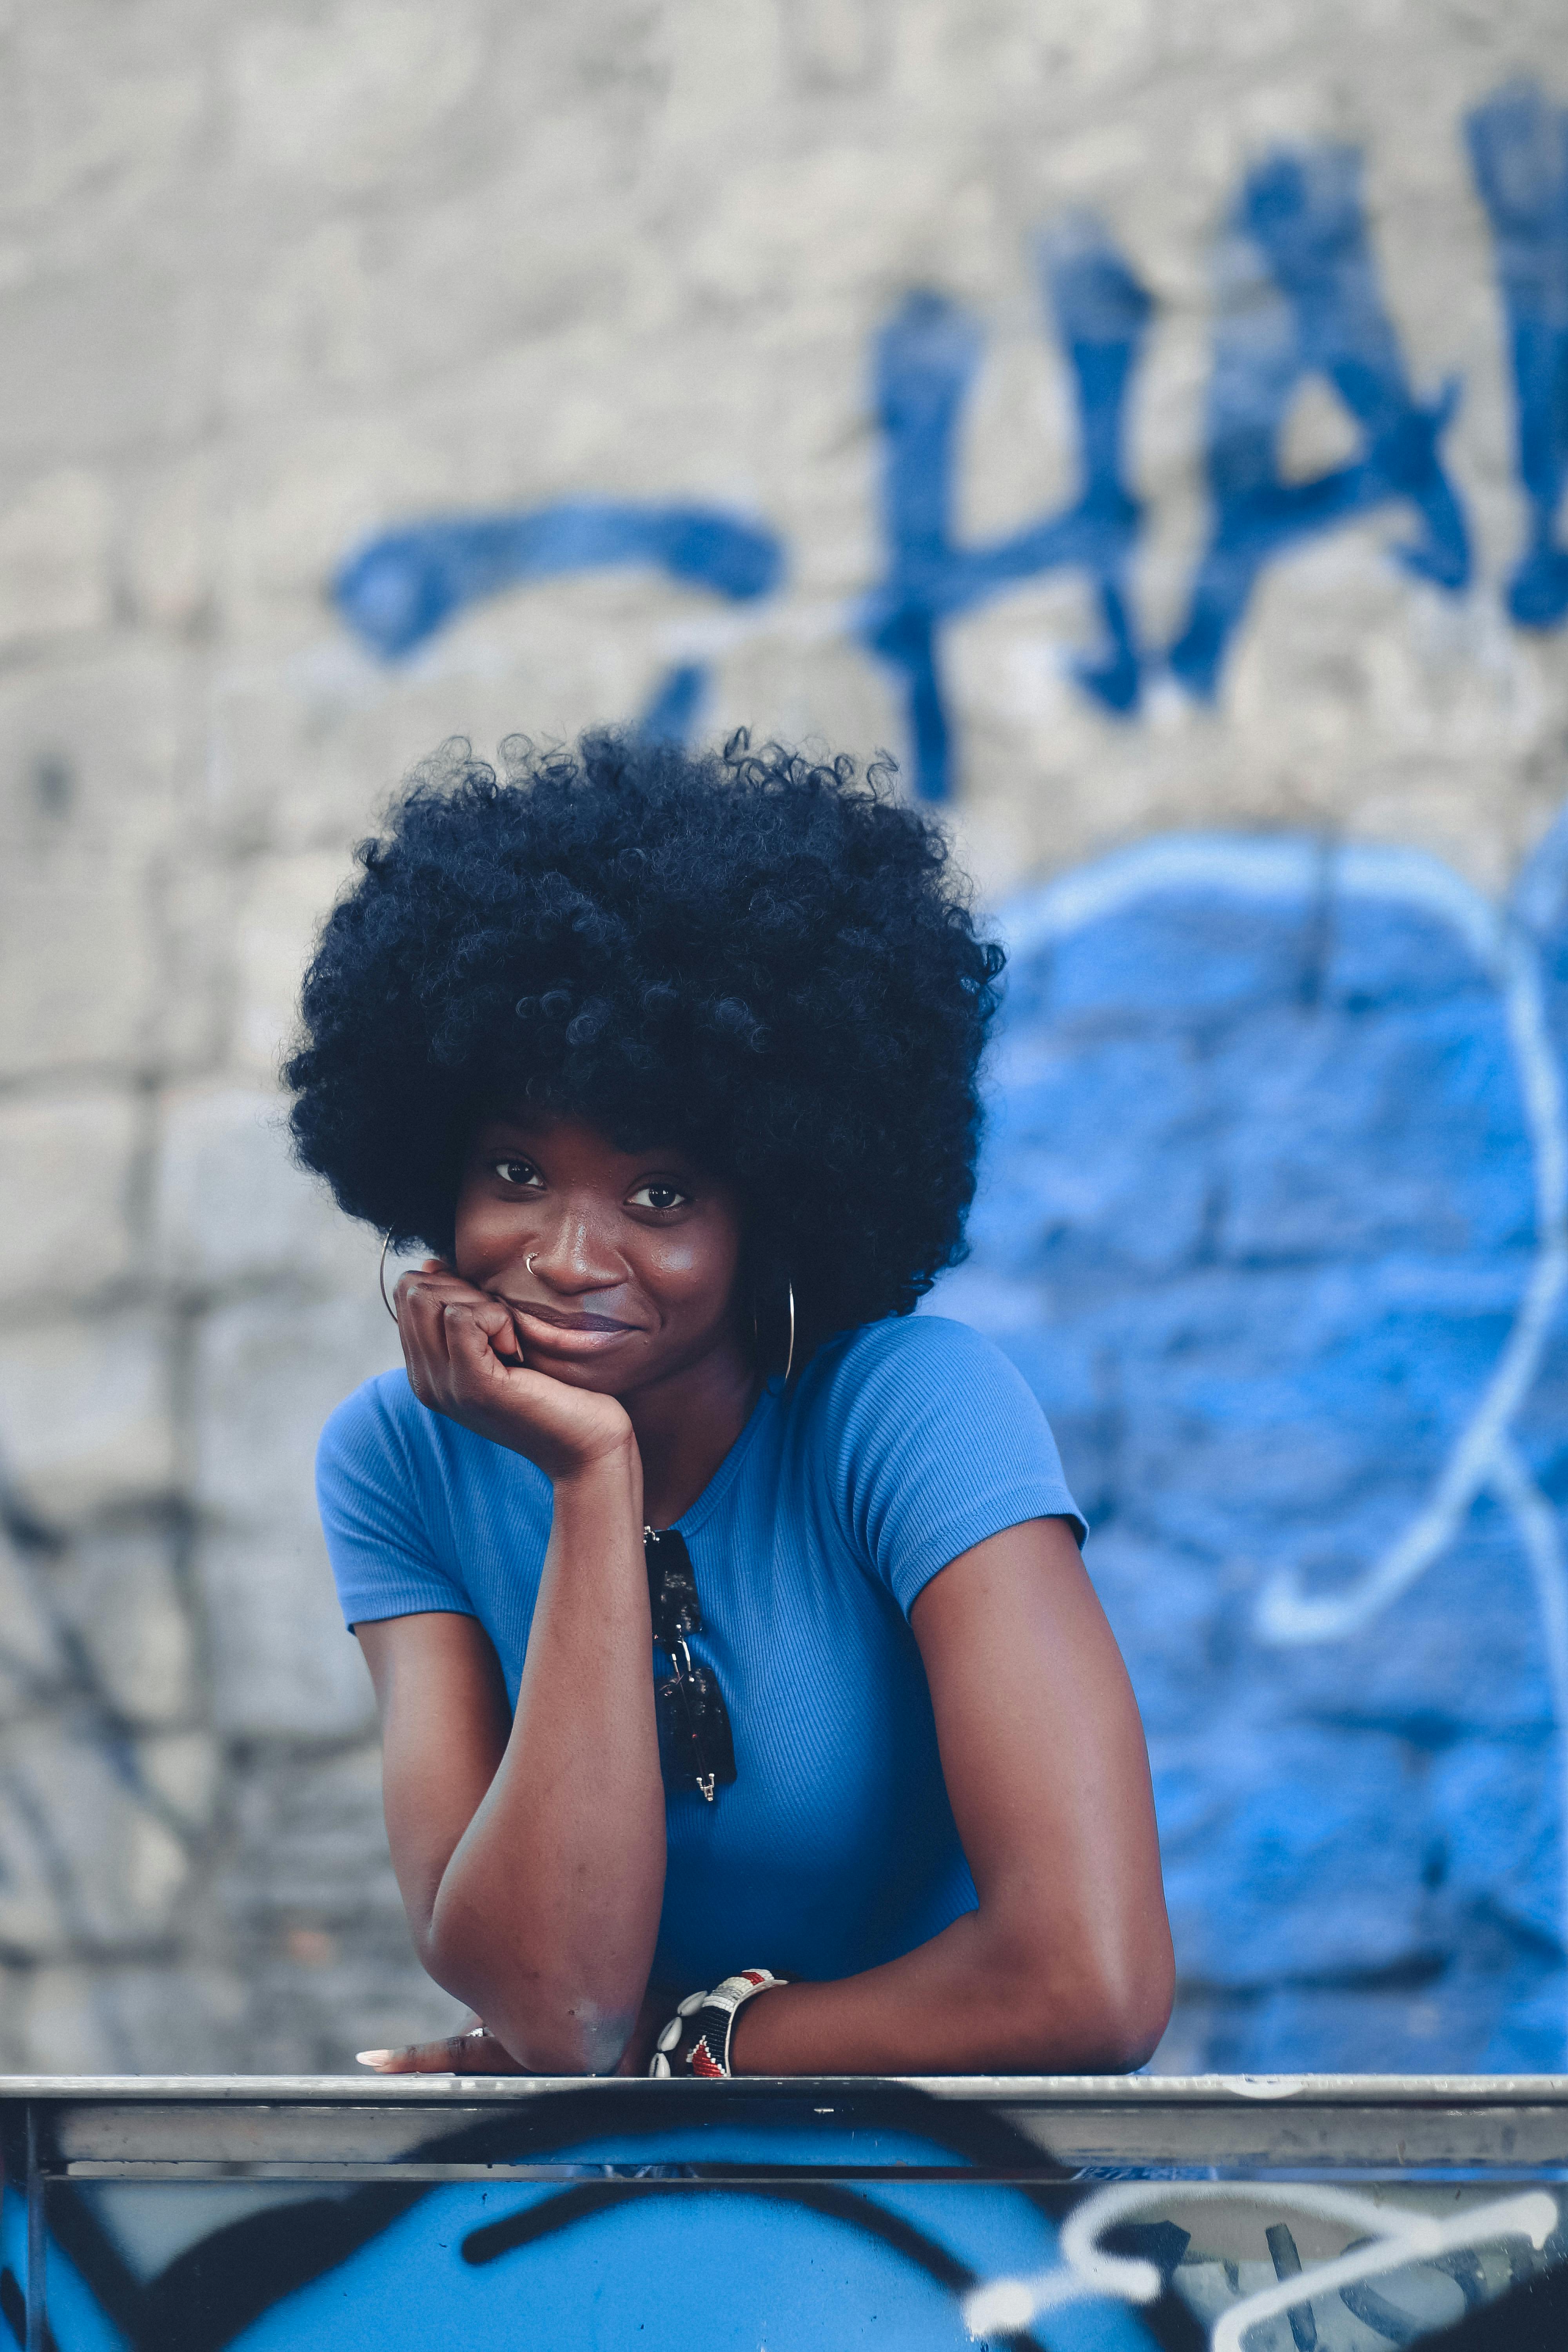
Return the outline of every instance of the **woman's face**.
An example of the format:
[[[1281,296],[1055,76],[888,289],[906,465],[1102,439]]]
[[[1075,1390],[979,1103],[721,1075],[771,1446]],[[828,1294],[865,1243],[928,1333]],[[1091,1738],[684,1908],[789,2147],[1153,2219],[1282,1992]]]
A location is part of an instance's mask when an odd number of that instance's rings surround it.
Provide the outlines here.
[[[460,1277],[510,1306],[528,1365],[572,1385],[620,1397],[689,1369],[717,1350],[742,1345],[733,1305],[742,1244],[742,1222],[736,1196],[677,1150],[660,1149],[626,1153],[581,1119],[519,1112],[483,1117],[468,1151],[457,1207],[454,1264]]]

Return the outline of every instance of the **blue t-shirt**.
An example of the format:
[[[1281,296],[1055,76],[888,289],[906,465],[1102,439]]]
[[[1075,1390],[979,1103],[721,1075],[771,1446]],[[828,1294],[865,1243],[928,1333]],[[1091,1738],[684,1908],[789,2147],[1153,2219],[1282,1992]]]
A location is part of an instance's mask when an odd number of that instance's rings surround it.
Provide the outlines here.
[[[847,1976],[912,1949],[977,1904],[943,1783],[928,1685],[907,1613],[928,1580],[986,1536],[1037,1517],[1078,1517],[1047,1422],[1020,1374],[989,1341],[954,1321],[924,1316],[863,1326],[820,1349],[791,1388],[771,1382],[706,1489],[677,1522],[689,1549],[706,1627],[690,1647],[715,1672],[731,1719],[738,1778],[709,1804],[691,1789],[668,1794],[668,1868],[654,1980],[695,1989],[749,1964],[819,1981]],[[418,1404],[401,1369],[369,1381],[331,1416],[320,1444],[317,1486],[328,1547],[348,1623],[437,1610],[475,1615],[495,1645],[514,1705],[551,1525],[551,1484],[531,1463]]]

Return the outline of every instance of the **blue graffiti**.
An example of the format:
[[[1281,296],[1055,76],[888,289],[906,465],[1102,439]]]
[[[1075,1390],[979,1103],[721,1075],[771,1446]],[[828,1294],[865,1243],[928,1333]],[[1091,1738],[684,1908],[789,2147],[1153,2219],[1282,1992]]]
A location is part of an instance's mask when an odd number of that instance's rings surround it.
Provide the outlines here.
[[[1080,483],[1066,508],[1002,539],[969,548],[955,545],[952,528],[956,436],[981,354],[980,331],[961,308],[931,291],[912,295],[879,337],[876,363],[876,404],[885,439],[882,507],[889,557],[887,576],[861,607],[861,638],[902,679],[919,792],[929,800],[945,798],[951,786],[951,733],[942,686],[939,646],[942,624],[1020,581],[1062,568],[1081,569],[1095,585],[1104,633],[1103,648],[1073,664],[1079,683],[1110,711],[1126,715],[1139,701],[1140,662],[1126,581],[1142,513],[1124,479],[1124,418],[1127,393],[1152,309],[1151,299],[1098,223],[1077,221],[1042,245],[1041,266],[1047,302],[1071,365],[1079,422]]]
[[[707,588],[735,602],[758,598],[778,586],[784,570],[781,542],[772,531],[705,507],[579,499],[507,516],[435,518],[374,539],[344,564],[333,584],[333,596],[346,621],[385,659],[406,655],[466,607],[526,580],[635,562],[658,566],[679,582]]]
[[[652,564],[683,583],[705,588],[735,603],[771,593],[784,577],[783,542],[766,528],[703,506],[576,499],[523,512],[486,517],[437,517],[374,538],[343,564],[332,584],[332,597],[347,624],[384,660],[406,656],[466,608],[525,581],[625,564]],[[674,667],[656,688],[643,722],[654,733],[682,736],[693,723],[707,681],[701,666],[687,664]]]
[[[1416,529],[1394,552],[1405,570],[1454,593],[1471,578],[1469,530],[1439,448],[1458,401],[1457,383],[1418,399],[1382,294],[1363,208],[1361,156],[1342,146],[1269,156],[1247,174],[1218,252],[1220,307],[1205,424],[1211,525],[1168,667],[1189,693],[1211,700],[1260,574],[1289,548],[1390,503],[1410,510]],[[1070,369],[1076,415],[1078,486],[1062,509],[975,546],[956,543],[953,524],[959,437],[982,354],[981,328],[963,308],[933,290],[911,294],[878,337],[874,372],[887,568],[854,612],[857,637],[900,681],[918,793],[939,801],[952,789],[952,730],[942,679],[942,626],[1025,580],[1066,568],[1084,574],[1096,597],[1101,641],[1070,664],[1079,686],[1110,716],[1131,716],[1156,656],[1141,638],[1130,586],[1144,512],[1130,484],[1125,446],[1130,394],[1152,318],[1152,299],[1101,224],[1079,216],[1042,241],[1037,260],[1046,308]],[[645,563],[733,602],[765,597],[784,576],[783,541],[764,525],[706,506],[577,499],[523,512],[435,518],[377,536],[343,564],[331,591],[346,624],[384,660],[406,656],[468,606],[521,582],[615,564]],[[1568,120],[1532,84],[1500,89],[1468,119],[1470,156],[1496,241],[1518,405],[1519,468],[1531,514],[1530,541],[1509,585],[1509,611],[1521,625],[1550,628],[1568,614],[1568,551],[1553,537],[1568,471]],[[1302,482],[1281,470],[1281,438],[1300,384],[1316,375],[1332,386],[1362,435],[1355,458]],[[679,740],[696,728],[710,682],[705,665],[686,660],[657,681],[640,722],[653,734]]]
[[[693,733],[707,691],[708,673],[705,664],[689,663],[674,666],[663,676],[639,721],[644,733],[659,740],[684,743]]]
[[[1568,112],[1551,109],[1538,87],[1518,82],[1496,93],[1468,119],[1467,131],[1476,181],[1491,224],[1509,334],[1518,409],[1518,463],[1531,513],[1530,542],[1509,583],[1508,608],[1521,625],[1550,629],[1568,615],[1568,551],[1552,538],[1568,474]]]
[[[845,2121],[774,2110],[740,2122],[716,2114],[695,2123],[640,2098],[616,2100],[629,2127],[605,2129],[605,2106],[591,2091],[598,2127],[560,2115],[557,2134],[499,2112],[474,2129],[430,2133],[416,2152],[425,2180],[396,2179],[404,2165],[322,2196],[317,2184],[203,2183],[194,2235],[180,2236],[190,2189],[178,2182],[130,2208],[100,2186],[49,2181],[43,2339],[68,2352],[226,2346],[247,2352],[348,2352],[346,2347],[544,2347],[576,2342],[699,2352],[751,2343],[833,2352],[882,2340],[911,2352],[952,2352],[968,2341],[962,2297],[995,2276],[1037,2277],[1063,2267],[1061,2230],[1028,2177],[1056,2168],[1005,2115],[988,2105],[926,2119],[897,2085],[857,2095]],[[1163,2294],[1147,2318],[1089,2280],[1051,2313],[1054,2352],[1153,2352],[1183,2309],[1171,2287],[1189,2233],[1166,2221],[1133,2223],[1133,2244],[1157,2265]],[[0,2340],[30,2338],[25,2296],[30,2251],[25,2195],[14,2171],[0,2197]],[[542,2165],[545,2178],[472,2177],[489,2165]],[[1083,2208],[1106,2192],[1091,2183],[1068,2192]]]
[[[1249,173],[1219,257],[1222,305],[1207,404],[1206,463],[1213,509],[1212,535],[1199,565],[1184,625],[1170,653],[1170,667],[1190,692],[1212,698],[1226,650],[1264,566],[1285,549],[1394,499],[1415,507],[1420,535],[1395,551],[1406,570],[1453,592],[1467,584],[1471,564],[1464,514],[1439,461],[1437,444],[1458,404],[1453,383],[1427,405],[1415,400],[1378,286],[1361,202],[1361,157],[1350,148],[1332,147],[1272,157]],[[1287,480],[1279,468],[1279,438],[1300,383],[1316,373],[1330,382],[1366,436],[1360,458],[1302,483]]]

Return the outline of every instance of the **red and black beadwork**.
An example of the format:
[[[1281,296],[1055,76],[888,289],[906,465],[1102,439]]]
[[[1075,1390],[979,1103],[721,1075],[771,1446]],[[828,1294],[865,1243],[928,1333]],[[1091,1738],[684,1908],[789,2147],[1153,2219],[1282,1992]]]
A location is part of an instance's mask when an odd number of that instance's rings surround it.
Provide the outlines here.
[[[748,1999],[784,1981],[766,1969],[747,1969],[727,1978],[712,1990],[688,1996],[660,2033],[648,2074],[657,2077],[682,2072],[700,2079],[721,2079],[731,2074],[731,2044],[735,2013]]]

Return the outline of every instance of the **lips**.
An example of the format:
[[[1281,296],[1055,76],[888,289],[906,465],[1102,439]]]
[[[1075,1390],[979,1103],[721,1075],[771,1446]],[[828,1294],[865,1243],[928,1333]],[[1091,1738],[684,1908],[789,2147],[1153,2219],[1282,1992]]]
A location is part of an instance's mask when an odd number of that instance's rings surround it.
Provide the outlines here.
[[[619,1333],[638,1328],[617,1319],[585,1312],[570,1313],[536,1303],[508,1298],[503,1301],[515,1312],[546,1323],[563,1331],[580,1332]]]
[[[509,1298],[504,1301],[512,1313],[521,1336],[534,1350],[559,1350],[570,1353],[594,1353],[634,1333],[641,1327],[582,1311],[574,1314],[536,1304]]]

